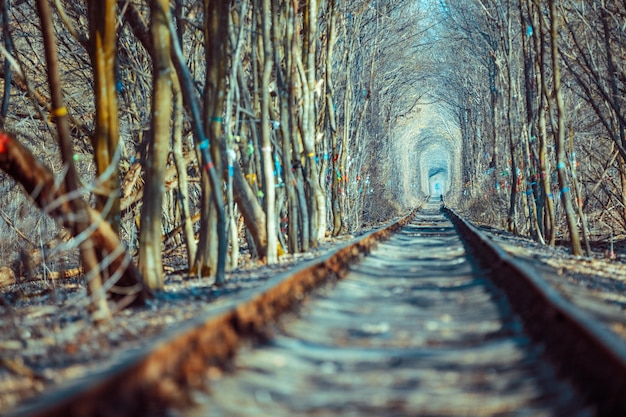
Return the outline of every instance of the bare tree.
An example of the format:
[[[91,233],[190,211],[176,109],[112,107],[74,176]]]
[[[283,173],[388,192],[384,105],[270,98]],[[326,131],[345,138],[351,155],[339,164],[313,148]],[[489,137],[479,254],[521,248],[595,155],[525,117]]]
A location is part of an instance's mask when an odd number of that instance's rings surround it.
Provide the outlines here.
[[[161,245],[163,189],[164,177],[169,147],[170,123],[172,108],[171,70],[170,61],[169,2],[165,0],[152,0],[151,5],[151,30],[153,50],[152,60],[153,66],[152,122],[149,142],[144,162],[146,181],[141,219],[141,230],[139,242],[139,267],[150,289],[164,289],[164,278],[162,266],[162,249]]]

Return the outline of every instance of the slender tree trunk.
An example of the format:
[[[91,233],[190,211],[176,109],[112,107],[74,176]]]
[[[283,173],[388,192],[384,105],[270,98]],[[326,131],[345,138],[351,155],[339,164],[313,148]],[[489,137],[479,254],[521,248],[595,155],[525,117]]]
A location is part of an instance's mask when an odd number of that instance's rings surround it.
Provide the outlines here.
[[[4,91],[0,108],[0,128],[4,128],[5,119],[7,117],[11,93],[12,68],[9,60],[5,58],[4,67]],[[12,37],[9,28],[9,12],[11,5],[11,1],[3,0],[0,5],[0,18],[2,25],[2,32],[6,50],[9,54],[13,54],[13,46]]]
[[[580,257],[583,253],[571,199],[571,193],[568,182],[565,149],[565,110],[561,88],[560,68],[558,42],[558,18],[555,4],[555,0],[549,0],[551,25],[550,29],[553,78],[553,90],[555,98],[557,110],[557,131],[555,137],[555,141],[557,165],[557,173],[559,182],[561,198],[565,211],[570,237],[572,254]]]
[[[279,104],[280,108],[280,132],[284,181],[287,197],[287,206],[288,248],[291,253],[297,253],[301,251],[300,230],[300,217],[298,201],[296,190],[296,179],[292,169],[293,163],[293,151],[290,137],[295,125],[294,121],[290,119],[289,85],[293,82],[291,75],[293,62],[290,50],[290,43],[293,37],[293,10],[289,2],[283,6],[288,10],[283,10],[283,14],[278,13],[280,1],[273,0],[274,13],[272,13],[273,21],[274,64],[276,71]],[[280,50],[285,51],[282,55]],[[281,43],[281,38],[285,40]]]
[[[352,98],[354,93],[352,77],[352,63],[351,59],[352,55],[351,51],[354,47],[355,40],[355,36],[348,33],[348,29],[345,25],[343,35],[344,39],[349,39],[349,43],[345,49],[344,64],[345,69],[344,74],[346,82],[345,88],[343,92],[343,98],[342,102],[343,108],[342,141],[342,145],[338,152],[337,158],[343,159],[343,154],[349,152],[349,145],[352,138],[355,142],[359,140],[356,135],[352,136],[351,131],[353,117]],[[354,214],[352,221],[355,225],[359,223],[360,210],[353,210]],[[359,196],[358,205],[362,207],[363,196],[367,194],[367,189],[363,189]],[[347,210],[344,203],[347,201],[343,198],[344,206],[344,210]],[[364,177],[362,184],[366,182]],[[345,213],[345,217],[348,217],[348,213]],[[341,195],[337,197],[341,200]],[[334,171],[331,175],[335,175]],[[366,188],[365,184],[362,188]],[[333,159],[336,157],[333,154]]]
[[[537,61],[536,65],[537,69],[538,83],[541,87],[541,91],[538,109],[539,145],[539,163],[540,167],[539,180],[542,186],[543,191],[544,211],[544,229],[550,246],[554,246],[556,238],[556,224],[554,203],[554,199],[552,194],[550,178],[550,168],[547,149],[547,132],[546,121],[547,102],[549,95],[545,70],[546,66],[545,36],[546,30],[540,5],[537,0],[533,0],[535,5],[533,12],[533,16],[534,26],[538,28],[538,33],[536,36],[535,48],[537,51]]]
[[[186,162],[183,153],[183,115],[184,111],[183,104],[183,98],[179,79],[176,73],[171,72],[174,111],[172,142],[172,147],[173,155],[178,177],[178,204],[180,208],[183,226],[187,256],[188,269],[191,270],[191,264],[195,258],[197,248],[189,204],[188,179]]]
[[[51,95],[52,116],[56,117],[59,144],[63,163],[67,172],[64,180],[67,193],[73,193],[79,190],[78,174],[74,165],[72,143],[67,115],[67,111],[62,94],[56,43],[50,8],[48,0],[37,0],[37,7],[43,34],[48,81]],[[89,235],[81,238],[79,245],[82,263],[86,273],[93,317],[97,320],[102,320],[108,318],[110,314],[106,299],[106,295],[102,287],[102,282],[95,247]],[[74,236],[78,236],[89,228],[88,204],[80,195],[74,195],[69,202],[76,219],[72,224],[72,231]]]
[[[303,101],[303,143],[306,156],[306,170],[308,184],[310,188],[311,200],[310,216],[311,220],[311,245],[317,245],[320,240],[324,238],[326,230],[326,199],[320,183],[315,143],[315,130],[316,120],[315,101],[316,65],[317,23],[318,4],[317,0],[309,0],[304,11],[304,59],[305,71],[303,84],[305,87]]]
[[[498,184],[500,180],[498,167],[499,161],[497,122],[499,115],[498,109],[499,109],[497,85],[496,84],[498,69],[495,57],[489,60],[489,83],[490,87],[489,91],[491,104],[489,108],[491,113],[490,122],[490,131],[492,143],[492,155],[490,163],[490,168],[493,168],[493,183]],[[496,200],[499,200],[498,193],[496,193]]]
[[[261,87],[261,147],[263,172],[263,176],[265,187],[265,205],[267,236],[267,264],[273,264],[277,262],[277,243],[276,204],[276,193],[274,173],[274,168],[270,126],[270,95],[269,90],[270,79],[272,71],[273,55],[271,36],[271,13],[270,0],[261,0],[261,28],[264,54],[263,59]]]
[[[244,152],[242,152],[242,166],[247,167],[248,171],[244,174],[238,165],[234,165],[233,178],[233,196],[244,216],[244,220],[247,228],[253,239],[257,255],[261,258],[266,256],[265,252],[267,248],[267,232],[265,223],[266,219],[261,205],[258,200],[259,183],[255,167],[255,154],[259,153],[255,151],[256,135],[256,129],[249,129],[244,125],[241,130],[241,137],[252,136],[252,138],[248,138],[247,145],[243,143]],[[251,110],[251,98],[243,76],[243,69],[240,67],[237,71],[238,84],[242,86],[240,89],[246,111],[249,115],[254,114]]]
[[[200,160],[199,163],[203,172],[207,172],[213,189],[220,189],[222,182],[216,170],[215,164],[209,151],[210,143],[204,132],[199,101],[193,81],[183,55],[182,49],[177,37],[173,36],[171,40],[171,57],[179,79],[183,96],[183,102],[188,111],[191,118],[191,125],[195,140],[196,149]],[[137,14],[135,9],[131,3],[128,7],[129,16],[127,16],[131,21],[131,26],[136,35],[150,52],[154,49],[152,45],[153,40],[145,36],[141,19]],[[216,281],[223,280],[226,255],[226,237],[224,228],[218,228],[217,232],[218,240],[218,260]],[[216,208],[218,220],[221,224],[225,224],[224,206],[222,196],[215,193],[213,197],[213,203]],[[166,19],[165,23],[169,25],[169,33],[177,33],[170,19]],[[163,10],[161,5],[155,5],[158,9]]]
[[[233,125],[239,124],[239,118],[240,112],[234,105],[235,101],[241,94],[241,87],[237,83],[238,76],[241,66],[241,56],[244,43],[246,36],[246,27],[244,23],[248,12],[248,1],[243,1],[239,9],[233,8],[229,16],[230,40],[231,44],[235,45],[231,60],[234,64],[230,66],[228,96],[227,94],[225,109],[225,120],[226,136],[227,140],[223,142],[225,149],[226,158],[228,163],[227,182],[227,199],[228,217],[231,244],[230,257],[230,266],[233,270],[238,265],[239,249],[237,219],[234,201],[234,170],[236,166],[239,167],[239,162],[237,159],[236,147],[240,137],[236,140],[234,133],[235,129]],[[244,180],[244,186],[247,186]]]
[[[512,61],[512,56],[511,51],[512,47],[509,43],[507,47],[507,73],[506,77],[508,86],[507,97],[507,125],[509,148],[511,164],[511,186],[507,219],[507,224],[509,232],[518,234],[517,217],[518,193],[519,173],[517,162],[517,148],[518,144],[515,139],[514,126],[512,119],[512,114],[516,114],[517,108],[513,109],[514,104],[512,97],[514,88],[511,65]]]
[[[525,101],[526,119],[522,125],[522,129],[524,145],[524,158],[526,165],[526,196],[528,203],[532,237],[542,243],[545,243],[540,218],[540,207],[538,203],[538,196],[534,193],[535,185],[539,181],[536,169],[537,167],[531,157],[531,146],[535,146],[533,142],[534,132],[533,124],[535,123],[535,85],[532,81],[532,58],[529,44],[534,31],[531,22],[526,23],[524,11],[524,0],[519,0],[518,4],[520,23],[520,27],[522,27],[522,58],[524,66],[524,81]],[[527,32],[527,27],[530,27],[530,33]]]
[[[265,226],[266,217],[261,206],[257,200],[256,196],[246,181],[242,172],[238,165],[233,165],[233,184],[234,198],[238,205],[243,215],[245,223],[249,231],[253,238],[254,243],[257,248],[260,258],[265,256],[264,250],[267,246],[267,229]]]
[[[222,159],[220,142],[224,140],[223,135],[223,114],[226,95],[227,55],[229,1],[218,1],[204,0],[204,20],[206,75],[206,82],[204,106],[204,128],[205,134],[210,140],[209,146],[212,160],[215,165],[215,170],[221,178],[222,174]],[[219,184],[214,184],[210,177],[210,172],[205,172],[202,179],[203,197],[201,209],[201,223],[199,244],[193,269],[203,276],[214,276],[217,285],[224,283],[224,274],[226,246],[226,227],[222,187],[223,179],[220,178]],[[214,203],[218,198],[222,201],[219,206]]]
[[[612,107],[614,112],[612,119],[616,121],[612,126],[619,125],[618,129],[612,129],[613,131],[617,130],[619,133],[619,144],[622,149],[626,148],[626,129],[623,121],[621,105],[622,98],[619,91],[613,54],[611,47],[611,38],[607,12],[605,8],[601,8],[600,13],[604,37],[604,45],[606,54],[607,68],[607,74],[610,86]],[[626,220],[626,184],[622,183],[622,188],[620,198],[622,204],[619,209],[621,213],[622,218]],[[625,165],[622,160],[620,171]]]
[[[295,181],[294,186],[296,190],[300,212],[300,222],[298,226],[301,233],[301,251],[307,252],[311,244],[315,239],[312,235],[311,219],[312,215],[305,189],[305,183],[306,179],[305,170],[306,161],[301,157],[305,151],[303,146],[305,125],[298,115],[298,103],[306,101],[306,78],[301,70],[302,64],[300,41],[299,33],[300,29],[298,17],[300,12],[298,8],[299,2],[293,0],[290,9],[287,37],[288,44],[287,53],[288,60],[291,64],[288,69],[290,80],[288,94],[290,127],[292,132],[290,140],[294,159],[292,165]]]
[[[120,222],[120,196],[119,161],[121,154],[121,147],[119,141],[119,121],[116,76],[117,38],[117,0],[95,1],[91,0],[88,4],[90,38],[89,51],[94,74],[94,91],[96,115],[95,131],[92,143],[99,185],[95,194],[96,208],[109,223],[115,232],[119,234]],[[102,272],[104,281],[114,275],[116,271],[103,268]],[[102,262],[110,254],[97,250],[98,261]]]
[[[338,139],[338,133],[335,110],[334,98],[335,94],[333,82],[334,75],[333,70],[334,47],[336,35],[336,23],[335,0],[330,0],[327,7],[328,25],[327,31],[328,35],[325,60],[326,106],[326,130],[327,134],[331,139],[330,154],[329,158],[332,164],[332,181],[331,204],[333,223],[332,233],[335,237],[340,234],[344,228],[343,214],[341,208],[341,166],[339,162],[340,149]],[[344,187],[343,193],[347,192]]]
[[[99,177],[99,187],[96,197],[96,207],[115,230],[119,232],[120,218],[120,191],[118,163],[120,155],[119,142],[119,120],[115,73],[117,49],[117,9],[116,0],[106,0],[100,1],[92,0],[88,3],[89,11],[90,37],[90,53],[94,74],[94,88],[96,115],[96,127],[93,142],[97,173]]]
[[[582,226],[583,240],[585,244],[585,252],[586,256],[591,256],[590,236],[585,213],[584,214],[582,199],[582,190],[577,177],[577,163],[576,154],[573,147],[574,145],[574,132],[573,127],[570,126],[569,131],[569,149],[571,157],[570,160],[570,166],[572,177],[572,184],[574,189],[574,193],[573,195],[578,216],[580,218]]]
[[[169,4],[168,0],[151,0],[151,26],[152,42],[154,46],[152,59],[153,65],[153,90],[151,128],[151,138],[144,164],[145,178],[144,202],[142,206],[139,254],[139,267],[150,289],[164,289],[164,277],[162,265],[162,213],[164,177],[169,150],[170,124],[172,109],[172,94],[170,57]]]

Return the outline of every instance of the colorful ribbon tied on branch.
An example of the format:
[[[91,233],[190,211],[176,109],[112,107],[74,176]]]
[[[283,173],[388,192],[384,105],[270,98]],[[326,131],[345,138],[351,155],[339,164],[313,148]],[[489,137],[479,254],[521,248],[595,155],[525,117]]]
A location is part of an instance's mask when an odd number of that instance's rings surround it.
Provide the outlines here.
[[[0,132],[0,153],[5,153],[8,149],[8,145],[10,144],[10,140],[9,136],[4,133],[5,132]]]

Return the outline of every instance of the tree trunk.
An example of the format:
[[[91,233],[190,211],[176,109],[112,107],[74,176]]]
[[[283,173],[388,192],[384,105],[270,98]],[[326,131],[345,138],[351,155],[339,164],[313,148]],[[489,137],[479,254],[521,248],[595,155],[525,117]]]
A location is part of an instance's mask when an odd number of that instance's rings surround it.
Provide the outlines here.
[[[227,174],[227,215],[231,240],[230,259],[230,265],[233,270],[238,264],[239,250],[237,218],[234,201],[234,169],[239,166],[236,149],[240,141],[240,136],[235,136],[236,127],[240,122],[240,112],[238,106],[234,106],[235,98],[241,96],[241,86],[237,85],[238,73],[241,68],[241,56],[246,36],[246,28],[244,24],[248,10],[249,3],[245,0],[237,10],[234,6],[229,16],[230,40],[231,44],[235,45],[231,60],[234,64],[230,66],[229,81],[229,86],[225,109],[225,133],[226,139],[223,143],[228,167]]]
[[[193,134],[194,134],[202,171],[207,173],[211,184],[212,189],[220,190],[223,183],[221,176],[217,171],[216,167],[212,154],[208,149],[212,147],[209,140],[206,136],[203,128],[199,102],[191,75],[184,59],[181,45],[179,43],[177,37],[172,37],[172,58],[179,79],[181,83],[181,90],[183,94],[183,101],[191,117],[191,123]],[[217,258],[217,268],[215,279],[218,284],[224,282],[224,277],[227,241],[225,227],[217,227],[218,252]],[[213,199],[213,205],[217,214],[217,218],[218,224],[222,225],[226,224],[223,199],[221,193],[212,193]],[[174,33],[173,26],[170,26],[170,31]],[[219,119],[214,122],[218,123]]]
[[[119,139],[119,120],[115,73],[117,49],[117,12],[116,0],[106,0],[100,1],[92,0],[88,2],[89,14],[90,38],[90,54],[94,75],[94,90],[96,114],[95,133],[92,141],[99,186],[96,197],[96,209],[102,212],[105,219],[110,223],[114,230],[119,231],[120,221],[120,189],[118,164],[120,156]]]
[[[66,170],[64,183],[67,194],[79,191],[79,181],[73,158],[72,143],[66,109],[62,95],[55,36],[50,8],[48,0],[37,0],[37,6],[43,34],[48,81],[51,94],[52,115],[56,118],[59,145],[61,150],[62,160]],[[102,320],[109,317],[110,313],[106,300],[106,295],[103,290],[102,283],[96,251],[90,236],[88,234],[79,244],[82,263],[85,270],[89,293],[92,299],[91,306],[93,317],[97,320]],[[78,236],[87,230],[89,226],[88,204],[81,196],[77,195],[70,199],[71,211],[75,219],[70,225],[73,236]]]
[[[0,108],[0,128],[4,128],[5,120],[7,116],[9,107],[11,92],[12,68],[9,60],[5,58],[4,69],[4,91]],[[9,11],[11,6],[11,2],[5,0],[0,2],[0,19],[2,23],[2,32],[6,50],[8,54],[13,54],[13,46],[12,37],[9,28]]]
[[[557,172],[562,202],[564,207],[570,236],[570,244],[573,255],[578,256],[583,255],[578,229],[570,195],[570,190],[567,177],[567,170],[565,150],[565,111],[561,86],[558,41],[558,18],[555,4],[555,0],[549,0],[551,26],[550,26],[553,81],[553,90],[555,98],[557,110],[557,131],[555,137],[555,141],[557,165]]]
[[[587,257],[591,256],[591,250],[589,228],[588,228],[586,216],[583,209],[582,198],[582,190],[577,177],[577,163],[576,154],[573,147],[574,143],[574,132],[573,127],[570,126],[569,133],[569,149],[571,157],[570,160],[570,166],[572,178],[572,183],[574,191],[574,199],[578,216],[580,218],[582,227],[583,239],[585,246],[585,253]]]
[[[532,58],[529,45],[533,32],[532,25],[530,34],[523,32],[527,25],[524,16],[524,0],[519,0],[518,6],[520,22],[520,26],[523,30],[522,35],[522,58],[524,65],[524,81],[525,101],[526,119],[522,124],[524,159],[526,163],[526,196],[528,203],[532,237],[542,243],[545,243],[540,218],[540,206],[538,203],[538,196],[535,192],[539,179],[536,171],[538,167],[531,151],[531,147],[535,150],[535,144],[533,139],[535,130],[533,127],[535,114],[535,86],[532,81]]]
[[[333,222],[332,235],[336,236],[345,231],[344,226],[343,215],[341,207],[341,168],[339,156],[342,148],[338,141],[338,132],[336,119],[334,99],[335,93],[333,83],[333,69],[334,47],[336,36],[336,23],[335,0],[330,0],[327,7],[328,25],[327,31],[328,35],[325,60],[326,108],[326,120],[325,129],[331,143],[329,159],[332,164],[331,174],[332,178],[331,207]],[[346,192],[345,187],[348,184],[344,184],[343,194]]]
[[[258,252],[258,256],[262,258],[266,256],[265,251],[267,247],[267,229],[265,225],[266,217],[261,206],[257,200],[256,196],[246,180],[238,164],[233,164],[233,196],[244,218],[245,223],[252,237]]]
[[[544,211],[544,232],[548,239],[548,244],[554,247],[556,238],[556,224],[554,202],[549,174],[550,170],[547,148],[547,131],[546,122],[547,102],[549,95],[547,83],[547,76],[545,70],[546,66],[545,35],[546,32],[545,23],[539,4],[535,3],[535,7],[533,11],[533,18],[534,26],[538,28],[538,33],[535,44],[535,48],[537,52],[537,59],[536,66],[538,77],[538,83],[541,87],[540,99],[538,108],[539,146],[539,167],[540,165],[539,179],[543,190],[542,195]]]
[[[270,95],[269,88],[273,59],[273,54],[271,38],[271,13],[270,0],[261,0],[261,13],[260,20],[263,44],[263,62],[261,78],[261,147],[263,174],[263,179],[265,187],[264,199],[265,205],[267,236],[267,246],[266,255],[268,264],[273,264],[277,262],[276,193],[274,173],[274,165],[271,139],[270,122]]]
[[[153,97],[152,102],[151,137],[144,163],[145,180],[144,201],[141,214],[141,226],[139,241],[139,267],[150,289],[164,289],[164,277],[162,265],[162,213],[164,176],[169,152],[170,124],[172,108],[172,90],[171,81],[169,17],[169,5],[167,0],[151,0],[151,26],[152,42],[154,46],[152,59],[153,65]]]
[[[204,99],[204,131],[206,136],[210,141],[209,146],[212,160],[219,178],[219,184],[214,183],[209,177],[209,172],[204,173],[202,181],[203,197],[201,211],[200,239],[193,269],[203,276],[214,276],[217,285],[224,283],[224,275],[226,246],[226,227],[223,197],[222,159],[220,142],[223,141],[223,114],[226,95],[227,55],[228,33],[228,18],[230,2],[204,0],[204,21],[206,76],[206,85]],[[220,205],[215,204],[217,199],[222,200]]]
[[[309,0],[304,11],[304,45],[303,49],[304,53],[303,62],[305,69],[303,76],[303,134],[302,138],[306,158],[305,167],[311,199],[310,211],[311,243],[315,247],[320,240],[324,238],[326,229],[326,198],[320,184],[316,151],[316,134],[315,130],[316,120],[315,101],[316,65],[317,20],[318,6],[317,0]]]
[[[273,19],[272,27],[274,48],[274,65],[276,69],[278,96],[280,111],[280,130],[283,171],[287,202],[287,218],[288,248],[291,253],[297,253],[301,251],[301,231],[299,225],[301,217],[296,190],[296,179],[292,168],[294,164],[293,159],[293,151],[290,139],[297,121],[291,119],[289,86],[292,82],[293,59],[290,50],[294,30],[293,9],[288,2],[282,14],[277,12],[279,8],[279,0],[273,0],[274,13],[272,13]],[[279,32],[281,27],[284,33]]]
[[[172,88],[174,99],[174,119],[172,141],[172,151],[177,172],[178,178],[178,202],[180,209],[183,225],[187,256],[188,269],[191,270],[191,263],[194,261],[197,248],[189,204],[189,200],[187,167],[183,152],[183,115],[184,111],[183,104],[183,98],[179,79],[176,73],[172,71]]]
[[[613,131],[617,130],[619,133],[619,149],[626,149],[626,130],[623,119],[621,105],[622,98],[620,93],[616,76],[616,72],[613,54],[611,47],[611,40],[607,9],[601,8],[600,12],[602,23],[604,38],[604,45],[606,54],[607,68],[607,75],[610,87],[612,107],[614,111],[613,123]],[[621,205],[619,208],[622,218],[626,220],[626,184],[622,180],[622,188],[620,197]],[[626,159],[622,158],[620,165],[620,172],[623,172]],[[615,142],[618,142],[614,132],[612,136]],[[616,124],[619,128],[615,129]]]

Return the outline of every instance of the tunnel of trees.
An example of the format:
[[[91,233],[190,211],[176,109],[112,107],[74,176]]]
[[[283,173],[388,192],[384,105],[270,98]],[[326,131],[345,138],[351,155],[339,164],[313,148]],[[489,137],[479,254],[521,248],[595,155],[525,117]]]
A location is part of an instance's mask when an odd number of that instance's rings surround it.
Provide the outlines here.
[[[189,276],[209,277],[221,285],[228,271],[239,266],[243,254],[273,264],[285,253],[304,253],[329,237],[348,234],[407,212],[429,195],[444,194],[447,203],[464,209],[474,220],[534,238],[548,246],[566,242],[574,255],[585,255],[594,240],[622,234],[626,225],[626,120],[622,111],[626,81],[626,3],[603,0],[479,0],[471,1],[203,0],[92,0],[88,1],[0,0],[2,97],[0,108],[0,162],[0,252],[17,275],[84,274],[93,313],[99,318],[109,315],[106,293],[121,306],[141,302],[164,286],[163,258],[180,247]]]

